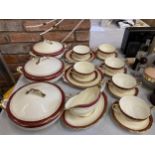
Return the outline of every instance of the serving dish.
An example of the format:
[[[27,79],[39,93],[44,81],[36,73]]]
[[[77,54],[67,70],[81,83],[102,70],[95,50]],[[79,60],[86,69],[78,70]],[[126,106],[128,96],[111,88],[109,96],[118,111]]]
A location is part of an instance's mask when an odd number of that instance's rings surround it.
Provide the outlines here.
[[[119,101],[119,107],[122,113],[130,118],[137,120],[144,120],[148,118],[151,114],[151,109],[150,107],[145,101],[138,97],[134,96],[126,96],[122,97]]]
[[[114,104],[113,102],[112,109],[112,115],[114,119],[120,126],[121,127],[131,132],[139,133],[143,133],[150,129],[152,125],[153,121],[153,118],[151,114],[147,119],[138,121],[136,120],[134,120],[128,117],[122,113],[117,102],[115,102]]]
[[[64,63],[60,60],[56,58],[52,57],[36,57],[31,59],[22,67],[18,67],[17,70],[21,73],[28,79],[32,81],[50,81],[55,80],[55,81],[59,79],[62,75],[64,71]]]
[[[9,99],[6,104],[6,107],[2,102],[2,107],[5,111],[12,122],[13,122],[17,125],[26,128],[36,128],[44,126],[55,121],[55,119],[59,118],[62,113],[63,107],[64,109],[65,96],[63,90],[58,86],[54,84],[46,82],[35,82],[23,86],[18,89],[13,93]]]
[[[91,87],[86,89],[82,91],[78,94],[72,97],[66,102],[65,106],[65,110],[70,110],[70,113],[74,115],[81,116],[86,116],[93,112],[97,105],[98,101],[100,97],[100,88],[97,86],[93,86],[95,87]]]
[[[66,110],[63,114],[62,119],[64,124],[68,127],[75,129],[82,129],[87,128],[93,125],[99,121],[103,116],[106,111],[107,107],[107,98],[104,92],[103,92],[98,101],[98,103],[94,111],[87,116],[83,117],[71,114],[69,110]]]
[[[33,45],[32,49],[32,53],[37,56],[41,56],[42,58],[42,56],[55,57],[59,58],[62,57],[65,52],[67,47],[66,46],[66,45],[56,41],[46,40],[39,42]]]
[[[132,89],[128,90],[122,89],[113,84],[111,81],[108,81],[107,84],[108,89],[111,94],[115,97],[120,98],[124,96],[137,96],[139,92],[139,89],[136,87]]]
[[[74,46],[72,50],[73,50],[73,53],[75,53],[79,55],[85,55],[90,53],[90,48],[88,46],[84,45],[78,45]]]
[[[72,70],[73,68],[71,65],[70,67],[66,69],[63,77],[64,81],[73,86],[79,88],[86,88],[91,87],[97,85],[101,82],[103,78],[103,74],[99,69],[95,69],[96,74],[97,74],[95,79],[89,82],[84,82],[86,83],[79,82],[73,78],[71,74],[72,74]]]
[[[112,80],[113,84],[122,89],[132,89],[136,87],[137,86],[137,82],[135,78],[132,76],[128,74],[122,73],[119,73],[115,74],[112,78]]]

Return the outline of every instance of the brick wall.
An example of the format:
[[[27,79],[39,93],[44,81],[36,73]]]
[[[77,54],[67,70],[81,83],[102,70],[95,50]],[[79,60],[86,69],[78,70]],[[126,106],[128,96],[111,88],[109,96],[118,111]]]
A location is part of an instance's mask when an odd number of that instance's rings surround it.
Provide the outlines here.
[[[54,24],[56,24],[54,22],[47,25],[44,25],[40,27],[34,28],[30,28],[25,26],[40,24],[50,20],[0,20],[0,49],[4,52],[2,53],[11,71],[16,80],[18,79],[19,75],[16,71],[16,67],[20,65],[23,65],[29,58],[28,52],[33,44],[39,41],[41,41],[42,38],[39,34],[45,30],[49,28]],[[53,30],[43,36],[46,39],[61,41],[72,29],[80,20],[76,19],[76,20],[72,19],[64,20],[58,27],[56,30]],[[74,33],[74,34],[69,37],[66,41],[66,43],[71,44],[88,44],[89,36],[90,22],[89,20],[85,20],[80,26]],[[5,79],[0,76],[0,85],[1,89],[7,89]]]

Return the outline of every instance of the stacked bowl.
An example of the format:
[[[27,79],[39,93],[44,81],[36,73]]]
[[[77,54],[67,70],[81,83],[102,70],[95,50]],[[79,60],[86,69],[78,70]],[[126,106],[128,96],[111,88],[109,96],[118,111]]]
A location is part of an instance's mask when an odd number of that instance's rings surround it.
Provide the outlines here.
[[[95,58],[95,54],[91,51],[89,47],[85,45],[79,45],[75,46],[72,48],[73,49],[65,53],[65,58],[69,63],[73,63],[81,61],[91,61]]]
[[[135,78],[133,76],[123,73],[119,73],[115,74],[112,78],[112,80],[107,83],[108,88],[112,95],[114,95],[116,97],[121,98],[121,97],[130,95],[133,96],[137,96],[138,94],[138,88],[135,86],[137,86],[137,82]]]
[[[100,45],[99,46],[97,52],[97,57],[102,60],[104,60],[109,57],[117,57],[116,48],[113,46],[109,44],[102,44]]]
[[[99,69],[95,68],[94,64],[91,63],[86,61],[81,61],[83,62],[78,62],[76,63],[72,66],[68,68],[65,72],[64,77],[65,81],[66,81],[74,86],[81,88],[85,88],[89,87],[94,86],[100,83],[103,77],[103,74]]]
[[[124,60],[123,60],[119,58],[113,57],[108,57],[110,58],[106,58],[103,64],[100,65],[102,66],[100,66],[102,70],[103,70],[106,75],[111,77],[116,74],[119,73],[124,73],[124,72],[126,73],[125,63]]]
[[[95,123],[102,117],[106,110],[107,104],[107,100],[106,95],[102,92],[100,92],[100,88],[97,86],[93,86],[95,87],[88,88],[82,91],[78,94],[72,97],[66,102],[65,107],[65,111],[63,115],[63,120],[66,125],[73,128],[85,128],[94,124]]]
[[[143,132],[151,128],[153,120],[151,113],[151,109],[150,107],[145,101],[138,97],[134,96],[124,96],[126,97],[122,97],[120,100],[113,103],[112,108],[112,113],[114,118],[121,126],[122,127],[129,130],[129,131],[142,132]]]

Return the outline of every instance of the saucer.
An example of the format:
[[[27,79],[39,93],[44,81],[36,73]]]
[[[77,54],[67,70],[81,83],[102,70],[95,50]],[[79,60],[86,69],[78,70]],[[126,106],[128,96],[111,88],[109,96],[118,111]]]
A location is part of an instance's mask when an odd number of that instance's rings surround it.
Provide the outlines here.
[[[121,90],[122,92],[121,91],[120,93],[120,88],[118,88],[110,81],[108,81],[107,85],[108,89],[112,95],[118,98],[120,98],[126,96],[137,96],[139,91],[137,87],[134,88],[130,90],[126,90],[125,92],[125,90]]]
[[[67,51],[64,56],[67,62],[70,63],[75,63],[81,61],[91,61],[95,59],[95,53],[91,52],[90,55],[89,59],[85,60],[75,59],[72,57],[72,50],[68,51]]]
[[[112,114],[115,121],[122,127],[130,131],[131,132],[142,133],[146,131],[151,128],[153,122],[153,118],[152,115],[148,118],[144,120],[139,121],[135,120],[132,119],[124,115],[119,108],[119,106],[117,102],[115,102],[112,106]]]
[[[98,50],[96,55],[98,56],[96,57],[102,60],[105,60],[106,58],[113,57],[117,57],[117,53],[105,54],[99,51]]]
[[[106,111],[107,105],[107,98],[105,94],[106,93],[102,93],[102,95],[101,95],[96,108],[95,109],[89,116],[82,117],[71,114],[69,110],[66,110],[63,114],[62,119],[65,125],[66,125],[71,128],[77,129],[81,129],[89,127],[93,125],[99,121],[102,117]]]
[[[78,80],[73,79],[71,75],[72,67],[73,66],[70,67],[65,71],[64,76],[64,81],[72,85],[73,86],[80,88],[86,88],[94,86],[100,83],[103,78],[103,75],[101,71],[97,69],[95,70],[97,74],[96,78],[93,80],[89,82],[84,83],[80,82],[76,81]]]

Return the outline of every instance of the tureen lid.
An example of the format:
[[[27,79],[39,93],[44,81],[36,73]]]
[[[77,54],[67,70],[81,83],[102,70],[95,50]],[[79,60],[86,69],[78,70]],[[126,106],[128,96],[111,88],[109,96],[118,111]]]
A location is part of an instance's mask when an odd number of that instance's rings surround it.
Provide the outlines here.
[[[57,86],[53,84],[49,83],[37,82],[39,83],[34,83],[26,85],[27,86],[22,87],[15,92],[11,97],[8,106],[9,106],[9,110],[12,116],[10,117],[14,117],[18,119],[18,120],[31,122],[34,121],[39,121],[49,117],[53,115],[57,112],[64,102],[64,95],[61,89]]]
[[[78,54],[86,54],[90,52],[90,48],[88,46],[84,45],[78,45],[73,47],[73,51]]]
[[[99,49],[100,50],[107,53],[111,53],[115,52],[116,48],[115,50],[115,47],[109,44],[102,44],[98,47]]]
[[[53,54],[62,50],[63,48],[63,44],[61,44],[61,43],[56,41],[44,40],[44,41],[37,43],[33,46],[33,50],[37,52],[38,53],[50,54],[53,53]]]
[[[53,57],[45,57],[39,58],[35,57],[37,58],[33,58],[26,63],[24,67],[24,71],[30,75],[35,76],[46,76],[53,75],[60,71],[63,67],[63,63],[58,59]]]
[[[123,73],[119,73],[115,74],[112,78],[113,83],[119,87],[123,88],[128,89],[134,88],[137,84],[136,80],[133,76]]]

